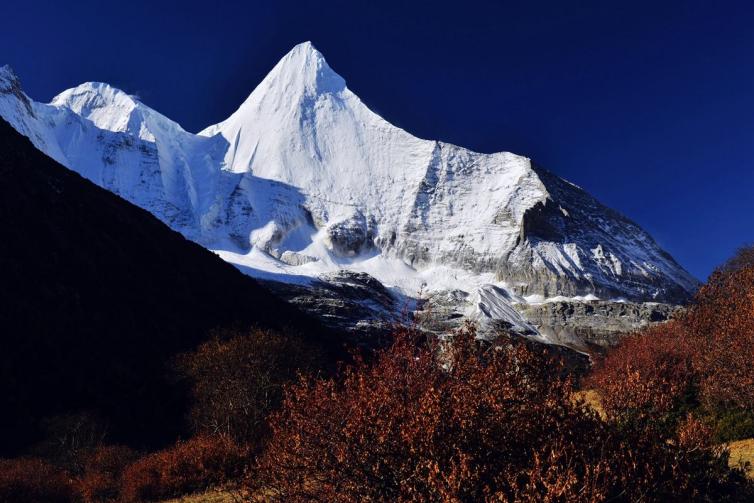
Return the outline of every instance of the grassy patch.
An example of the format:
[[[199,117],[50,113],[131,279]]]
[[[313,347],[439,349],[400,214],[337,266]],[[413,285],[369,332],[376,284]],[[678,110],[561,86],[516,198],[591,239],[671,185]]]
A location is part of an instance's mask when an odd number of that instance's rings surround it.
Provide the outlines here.
[[[605,420],[607,416],[603,407],[600,393],[598,391],[591,389],[574,392],[573,397],[574,401],[583,401],[586,405],[597,413],[602,420]]]
[[[229,491],[219,490],[213,490],[202,493],[184,496],[177,498],[163,501],[163,503],[235,503],[241,500],[238,494]]]
[[[729,466],[734,467],[743,467],[748,478],[754,479],[754,438],[750,438],[729,443],[728,446],[730,453],[729,462]]]

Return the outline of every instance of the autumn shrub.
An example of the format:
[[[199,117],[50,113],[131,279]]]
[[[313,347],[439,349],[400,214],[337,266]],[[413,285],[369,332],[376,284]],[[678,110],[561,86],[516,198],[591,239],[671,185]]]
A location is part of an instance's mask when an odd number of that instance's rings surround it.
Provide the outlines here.
[[[253,329],[248,331],[228,330],[214,333],[211,340],[200,345],[195,351],[178,356],[174,366],[179,375],[186,381],[190,390],[192,402],[190,417],[191,428],[198,434],[219,434],[230,435],[238,442],[255,444],[264,433],[267,415],[281,401],[283,384],[296,379],[298,372],[314,372],[321,367],[322,358],[318,350],[298,337],[267,330]]]
[[[248,461],[249,452],[224,435],[203,435],[178,443],[172,447],[146,456],[127,466],[123,472],[121,486],[121,497],[124,502],[144,502],[170,498],[201,491],[232,481],[241,479]]]
[[[697,378],[688,349],[680,340],[679,331],[683,329],[674,320],[665,324],[652,327],[641,333],[624,338],[619,348],[609,353],[607,357],[598,362],[592,375],[587,379],[585,386],[600,389],[601,404],[607,415],[623,425],[634,422],[641,422],[643,427],[653,427],[668,435],[672,435],[680,419],[684,418],[687,412],[696,406],[697,396]]]
[[[343,370],[338,379],[305,379],[288,387],[282,407],[269,419],[272,436],[247,482],[272,501],[455,501],[647,501],[734,500],[735,490],[745,495],[745,482],[725,465],[725,459],[698,439],[689,437],[687,441],[661,439],[653,429],[622,429],[601,420],[583,404],[572,401],[572,385],[553,361],[525,345],[502,342],[491,345],[475,341],[473,328],[466,328],[444,343],[408,330],[399,330],[391,347],[378,352],[371,362],[359,361]]]
[[[626,338],[597,365],[584,386],[600,389],[608,415],[617,420],[639,420],[655,425],[661,425],[671,435],[687,411],[692,411],[713,428],[712,436],[720,442],[751,436],[754,431],[754,290],[754,249],[748,248],[742,250],[732,259],[716,271],[696,295],[694,302],[683,315],[668,323],[650,328]]]
[[[122,446],[100,446],[88,452],[82,456],[82,474],[78,477],[76,486],[80,496],[85,503],[89,503],[115,501],[119,495],[121,484],[121,477],[125,468],[137,459],[137,453],[128,447]]]
[[[72,480],[68,474],[59,468],[43,460],[36,458],[19,458],[10,460],[0,460],[0,502],[5,503],[71,503],[78,501]]]
[[[729,261],[712,274],[707,283],[698,292],[694,304],[682,321],[686,335],[692,348],[695,366],[700,376],[702,400],[711,407],[736,407],[754,411],[754,323],[754,248],[743,248]]]

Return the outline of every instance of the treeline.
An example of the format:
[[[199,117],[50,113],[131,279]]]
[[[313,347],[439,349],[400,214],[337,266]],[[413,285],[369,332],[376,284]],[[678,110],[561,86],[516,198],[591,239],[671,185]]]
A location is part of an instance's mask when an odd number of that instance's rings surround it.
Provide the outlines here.
[[[503,336],[493,343],[476,340],[472,325],[440,339],[409,328],[396,329],[392,346],[364,356],[357,355],[334,376],[321,373],[322,355],[303,341],[273,331],[222,332],[196,349],[173,360],[173,378],[189,390],[193,406],[187,418],[194,436],[165,450],[145,454],[108,444],[96,427],[78,427],[77,441],[58,433],[57,453],[48,446],[45,456],[0,462],[0,501],[157,501],[215,487],[232,487],[236,495],[250,501],[445,501],[449,502],[506,501],[581,502],[616,501],[753,501],[754,489],[741,470],[729,468],[724,442],[754,436],[754,251],[747,248],[713,274],[686,312],[676,319],[626,338],[582,382],[564,369],[564,362],[520,339]],[[596,389],[602,398],[604,416],[576,397],[579,388]]]

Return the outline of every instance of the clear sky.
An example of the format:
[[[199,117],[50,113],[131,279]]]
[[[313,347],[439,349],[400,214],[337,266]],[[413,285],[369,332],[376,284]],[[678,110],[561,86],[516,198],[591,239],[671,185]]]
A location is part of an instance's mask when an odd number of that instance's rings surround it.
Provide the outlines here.
[[[443,140],[483,152],[510,151],[525,155],[595,195],[598,199],[641,224],[688,270],[702,279],[740,245],[754,241],[754,1],[473,1],[273,1],[263,2],[185,1],[71,2],[26,0],[3,5],[0,35],[0,64],[8,63],[17,71],[28,95],[45,102],[64,89],[88,80],[104,81],[140,97],[142,101],[195,132],[226,117],[235,110],[270,69],[295,44],[310,39],[358,96],[382,117],[420,137]]]

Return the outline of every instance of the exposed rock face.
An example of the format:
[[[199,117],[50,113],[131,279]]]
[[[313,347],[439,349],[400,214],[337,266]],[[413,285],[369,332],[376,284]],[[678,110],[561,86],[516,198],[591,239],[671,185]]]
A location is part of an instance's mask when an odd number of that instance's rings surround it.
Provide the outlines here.
[[[296,266],[303,265],[309,263],[319,260],[315,257],[313,257],[299,253],[286,250],[278,258],[283,262],[289,265]]]
[[[33,116],[33,110],[29,99],[22,90],[20,81],[15,73],[11,68],[6,66],[7,67],[0,68],[0,94],[12,95],[26,110],[29,115]]]
[[[635,301],[654,301],[678,304],[686,301],[697,283],[677,265],[670,255],[659,247],[649,235],[629,219],[606,207],[580,188],[537,166],[532,167],[546,188],[548,195],[547,199],[532,206],[524,213],[519,240],[515,248],[499,264],[498,275],[522,295],[541,294],[545,297],[586,295],[592,294],[600,298],[623,298]]]
[[[492,285],[483,285],[472,293],[457,289],[431,292],[418,302],[413,317],[425,330],[441,333],[446,333],[460,327],[469,320],[476,324],[478,337],[492,339],[502,332],[538,339],[540,334],[515,308],[515,301],[505,289]]]
[[[539,332],[548,337],[551,341],[583,351],[600,351],[616,344],[621,336],[652,324],[667,321],[683,308],[674,305],[654,303],[643,303],[591,301],[589,302],[550,302],[537,305],[517,305],[523,315],[536,327]]]
[[[352,342],[362,345],[378,345],[382,343],[394,325],[401,320],[402,312],[409,313],[400,303],[408,302],[399,295],[391,293],[377,280],[365,273],[358,273],[342,270],[305,285],[285,283],[274,281],[261,281],[264,285],[271,289],[275,294],[293,304],[305,312],[320,319],[325,324],[333,329],[350,334]]]
[[[367,220],[361,212],[358,212],[349,218],[333,223],[326,228],[327,236],[326,241],[332,251],[336,254],[343,257],[354,257],[360,254],[364,250],[373,246],[373,236],[367,224]]]
[[[541,343],[561,345],[588,354],[599,353],[616,344],[622,336],[652,324],[666,322],[683,308],[672,304],[598,301],[555,301],[538,304],[516,303],[504,290],[489,286],[481,289],[481,295],[458,290],[436,291],[418,300],[390,291],[368,274],[343,270],[306,285],[296,285],[271,281],[266,283],[276,294],[322,320],[332,328],[350,334],[353,341],[363,345],[380,345],[396,323],[417,323],[423,330],[440,334],[448,333],[460,327],[469,320],[475,322],[480,338],[493,338],[502,333],[516,334]],[[514,311],[501,313],[496,311],[501,309]]]

